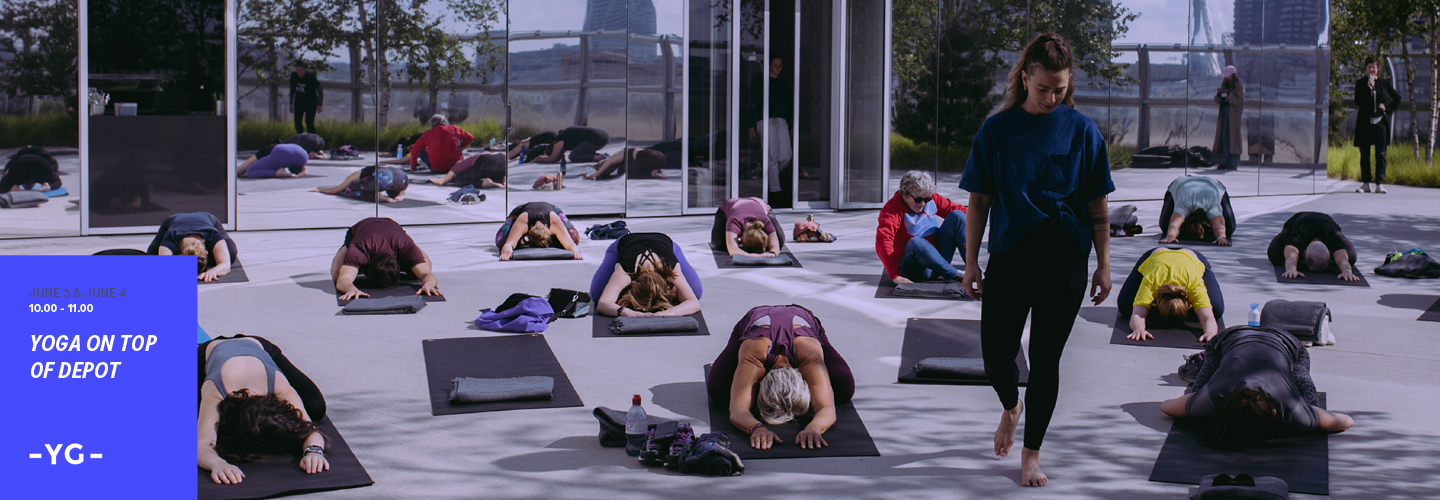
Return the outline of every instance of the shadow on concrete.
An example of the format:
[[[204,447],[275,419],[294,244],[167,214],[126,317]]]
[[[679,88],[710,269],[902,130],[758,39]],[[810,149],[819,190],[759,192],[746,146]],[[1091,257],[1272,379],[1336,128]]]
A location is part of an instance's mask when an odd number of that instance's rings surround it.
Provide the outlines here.
[[[1440,295],[1404,294],[1383,294],[1376,302],[1377,304],[1388,307],[1400,309],[1427,310],[1440,299]]]

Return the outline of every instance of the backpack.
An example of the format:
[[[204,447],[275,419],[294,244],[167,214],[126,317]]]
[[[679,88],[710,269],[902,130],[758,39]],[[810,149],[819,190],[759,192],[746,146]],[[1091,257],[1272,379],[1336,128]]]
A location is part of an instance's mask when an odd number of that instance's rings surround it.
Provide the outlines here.
[[[597,224],[588,228],[585,232],[588,237],[593,240],[614,239],[618,239],[630,233],[624,220],[606,224]]]
[[[547,299],[557,317],[564,318],[579,318],[587,316],[592,311],[592,302],[591,297],[588,293],[558,288],[552,288],[549,293]]]

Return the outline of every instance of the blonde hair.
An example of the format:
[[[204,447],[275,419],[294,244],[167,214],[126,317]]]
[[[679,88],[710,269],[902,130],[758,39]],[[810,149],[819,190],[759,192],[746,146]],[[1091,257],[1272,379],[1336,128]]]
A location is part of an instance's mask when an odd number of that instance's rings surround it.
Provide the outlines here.
[[[1190,304],[1187,290],[1179,285],[1168,283],[1161,286],[1155,291],[1152,304],[1156,319],[1166,322],[1176,323],[1183,322],[1187,315]]]
[[[180,245],[180,255],[193,255],[197,257],[198,272],[203,272],[206,270],[209,257],[209,253],[205,247],[204,241],[190,238],[182,238]]]
[[[761,419],[767,424],[774,425],[782,424],[808,412],[810,404],[810,390],[799,370],[792,367],[784,367],[771,370],[759,381],[757,404]]]
[[[650,258],[653,268],[648,270],[639,270],[642,263],[638,261],[636,265],[637,272],[631,274],[631,283],[625,287],[617,301],[618,306],[642,312],[651,312],[667,310],[673,307],[673,301],[678,299],[678,288],[667,279],[674,276],[674,268],[650,257],[650,253],[645,255],[642,259]]]
[[[1033,70],[1042,68],[1053,73],[1070,70],[1072,77],[1071,82],[1067,84],[1063,104],[1072,108],[1076,107],[1073,100],[1074,89],[1073,72],[1074,59],[1067,43],[1057,33],[1047,32],[1036,36],[1028,45],[1009,73],[1006,91],[1006,101],[1003,109],[1008,109],[1023,104],[1028,98],[1028,90],[1025,86],[1022,73],[1033,76]]]
[[[765,252],[768,248],[768,235],[764,230],[764,223],[760,221],[749,221],[745,226],[740,237],[740,245],[743,250],[747,252],[754,253]]]
[[[553,233],[546,224],[536,221],[531,226],[524,237],[524,243],[528,246],[534,248],[546,248],[550,247]]]

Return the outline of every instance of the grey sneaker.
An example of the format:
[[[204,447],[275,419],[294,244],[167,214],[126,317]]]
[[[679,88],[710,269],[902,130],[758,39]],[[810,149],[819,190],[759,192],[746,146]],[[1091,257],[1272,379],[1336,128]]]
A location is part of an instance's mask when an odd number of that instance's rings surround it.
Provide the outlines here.
[[[1381,184],[1377,183],[1375,187],[1375,192],[1381,194],[1386,194],[1387,192],[1385,188]]]
[[[1356,193],[1367,193],[1372,192],[1370,188],[1369,183],[1362,183],[1361,187],[1356,189]]]

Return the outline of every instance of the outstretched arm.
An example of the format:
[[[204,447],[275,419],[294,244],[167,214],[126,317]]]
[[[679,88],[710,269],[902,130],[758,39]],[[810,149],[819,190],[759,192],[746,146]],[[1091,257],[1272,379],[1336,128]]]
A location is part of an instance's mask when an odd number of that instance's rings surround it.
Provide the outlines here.
[[[217,265],[200,274],[197,278],[202,281],[209,282],[226,275],[231,271],[231,258],[226,241],[222,239],[215,244],[211,252]]]
[[[627,309],[622,313],[617,303],[621,291],[632,282],[627,274],[623,270],[619,264],[615,264],[610,277],[597,300],[596,310],[600,314],[611,317],[626,316],[647,316],[652,314]]]
[[[1167,415],[1177,418],[1183,418],[1187,416],[1186,409],[1187,401],[1195,394],[1186,394],[1180,397],[1168,400],[1161,403],[1160,410]]]
[[[571,237],[568,229],[564,224],[559,215],[552,212],[549,216],[550,222],[549,226],[550,230],[556,237],[564,249],[569,250],[573,253],[576,260],[583,260],[583,255],[578,249],[577,243]]]
[[[534,161],[537,163],[553,163],[558,162],[560,158],[565,152],[564,145],[564,141],[557,140],[556,142],[551,145],[550,154],[539,157]]]
[[[1304,274],[1298,271],[1299,249],[1292,245],[1286,245],[1283,250],[1284,256],[1284,271],[1281,277],[1284,279],[1294,279],[1304,277]],[[1346,264],[1348,267],[1348,260]]]
[[[1158,242],[1163,244],[1168,243],[1173,243],[1177,241],[1180,228],[1185,219],[1184,216],[1178,213],[1173,213],[1169,225],[1166,229],[1163,238]]]
[[[521,212],[512,224],[509,232],[505,240],[500,249],[499,261],[508,261],[512,257],[514,249],[520,239],[528,230],[528,214]]]
[[[1212,231],[1215,235],[1214,244],[1220,246],[1230,246],[1227,236],[1225,221],[1223,215],[1215,217],[1211,221],[1211,225]]]
[[[1201,325],[1203,334],[1199,339],[1200,342],[1208,342],[1218,334],[1218,323],[1212,307],[1205,307],[1196,311],[1199,321]]]
[[[737,240],[738,236],[736,233],[727,230],[725,233],[725,244],[727,253],[731,256],[742,255],[750,256],[749,252],[744,252],[738,245]]]
[[[800,368],[802,376],[807,382],[811,396],[811,405],[814,415],[811,421],[796,437],[797,444],[803,449],[816,449],[828,446],[822,436],[836,421],[836,407],[834,399],[834,393],[822,355],[817,355],[803,358]]]
[[[1332,258],[1339,268],[1341,272],[1338,276],[1339,279],[1354,282],[1361,280],[1353,271],[1353,267],[1349,261],[1349,256],[1347,250],[1343,249],[1334,252]]]
[[[1129,324],[1131,332],[1126,338],[1130,340],[1139,341],[1151,340],[1155,337],[1146,330],[1146,320],[1148,313],[1148,307],[1141,305],[1134,305],[1132,308],[1132,314],[1129,320]]]
[[[1346,414],[1330,412],[1327,410],[1317,407],[1312,407],[1316,412],[1318,419],[1318,429],[1327,432],[1333,432],[1344,431],[1354,425],[1353,419]]]
[[[673,283],[676,286],[679,303],[669,309],[653,313],[657,316],[687,316],[700,311],[700,303],[691,286],[683,273],[677,269],[675,275]]]
[[[219,418],[218,411],[218,405],[220,398],[213,382],[206,381],[202,388],[202,395],[199,411],[197,435],[197,461],[200,468],[210,471],[211,480],[217,484],[238,484],[243,480],[244,474],[239,468],[229,463],[218,455],[214,449],[217,434],[216,427]],[[204,391],[205,386],[212,387],[211,391]]]
[[[780,255],[780,240],[775,231],[767,235],[769,244],[768,247],[768,252],[772,255]],[[776,228],[778,233],[779,228]]]
[[[743,429],[750,432],[750,443],[753,449],[768,449],[774,444],[783,442],[778,435],[766,428],[751,412],[753,401],[752,389],[765,374],[763,363],[763,353],[758,352],[760,343],[743,344],[739,354],[739,361],[730,391],[729,414],[729,421],[739,429]]]
[[[438,280],[432,270],[432,265],[427,253],[426,255],[422,249],[422,254],[425,258],[425,262],[420,263],[413,266],[411,272],[422,280],[422,287],[416,293],[416,295],[443,295],[438,289]]]

